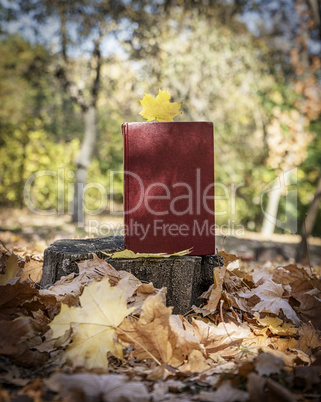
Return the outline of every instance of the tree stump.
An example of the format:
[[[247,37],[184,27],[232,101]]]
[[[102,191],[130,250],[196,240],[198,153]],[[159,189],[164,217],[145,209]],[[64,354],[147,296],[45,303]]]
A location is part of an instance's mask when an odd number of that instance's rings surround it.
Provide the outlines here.
[[[121,236],[111,236],[111,237],[91,239],[74,239],[58,240],[45,250],[44,257],[43,275],[40,283],[42,287],[53,284],[63,276],[67,275],[73,272],[78,272],[77,262],[88,259],[92,259],[94,254],[106,260],[117,270],[124,270],[131,273],[142,281],[152,282],[156,288],[167,287],[167,305],[175,307],[173,312],[177,314],[183,314],[187,312],[193,304],[199,305],[200,301],[199,297],[213,282],[213,267],[218,265],[216,256],[189,256],[154,259],[113,259],[109,258],[102,252],[109,253],[124,250],[124,238]]]

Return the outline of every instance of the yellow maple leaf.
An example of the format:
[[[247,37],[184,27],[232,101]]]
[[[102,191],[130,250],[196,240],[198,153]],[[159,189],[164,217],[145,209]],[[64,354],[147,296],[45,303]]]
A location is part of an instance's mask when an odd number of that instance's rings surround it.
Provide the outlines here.
[[[273,335],[296,335],[298,331],[298,330],[293,324],[289,323],[285,323],[280,318],[276,317],[267,316],[263,318],[260,318],[260,315],[257,311],[253,314],[257,321],[260,325],[265,327],[265,329],[269,329]]]
[[[160,89],[156,98],[148,94],[144,93],[144,98],[140,102],[143,108],[143,109],[139,114],[149,122],[155,120],[162,122],[173,122],[173,118],[178,115],[182,113],[179,109],[181,108],[181,103],[173,102],[169,102],[171,96],[166,90],[162,91]]]
[[[183,256],[188,254],[192,251],[192,247],[188,249],[177,252],[171,254],[163,253],[136,253],[130,250],[126,249],[122,251],[116,252],[108,255],[112,257],[112,258],[117,259],[127,259],[148,258],[161,258],[178,257]]]
[[[124,280],[128,282],[128,278],[121,279],[117,286],[111,287],[108,277],[100,282],[95,282],[85,288],[82,295],[79,298],[82,307],[69,307],[63,304],[60,312],[49,325],[53,331],[52,338],[57,338],[63,335],[71,327],[73,331],[71,338],[73,342],[66,347],[66,353],[69,360],[79,357],[83,358],[87,368],[107,367],[108,363],[107,358],[107,352],[111,352],[116,357],[121,358],[123,351],[121,345],[117,341],[115,330],[122,322],[124,318],[134,310],[134,308],[127,309],[127,300],[130,295],[128,295],[126,283],[122,283]]]

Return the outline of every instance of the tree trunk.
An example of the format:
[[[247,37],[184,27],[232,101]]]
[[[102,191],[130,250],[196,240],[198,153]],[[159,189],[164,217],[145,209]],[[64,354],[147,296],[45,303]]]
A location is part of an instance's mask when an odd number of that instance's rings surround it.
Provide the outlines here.
[[[83,204],[84,198],[84,194],[87,178],[87,170],[90,165],[92,156],[95,148],[97,137],[97,114],[96,105],[92,105],[84,111],[85,129],[85,134],[80,151],[75,160],[77,167],[75,179],[75,183],[73,205],[73,209],[72,222],[78,223],[78,226],[84,227],[85,220]]]
[[[298,262],[302,261],[306,258],[307,254],[307,244],[308,238],[311,234],[315,224],[318,213],[320,200],[321,200],[321,174],[320,174],[316,189],[314,198],[311,203],[307,212],[305,220],[303,223],[301,231],[301,241],[297,248],[296,259]]]
[[[279,204],[283,189],[286,187],[291,174],[291,170],[288,170],[280,175],[275,181],[273,187],[269,190],[268,195],[268,202],[267,206],[266,211],[263,211],[264,215],[264,218],[261,231],[262,235],[267,236],[265,237],[271,236],[274,232],[277,221],[277,216]],[[262,202],[261,205],[262,208]]]
[[[262,226],[261,233],[265,236],[269,236],[274,233],[275,227],[275,220],[277,215],[279,203],[282,189],[274,188],[269,192],[268,198],[268,202],[267,207]]]

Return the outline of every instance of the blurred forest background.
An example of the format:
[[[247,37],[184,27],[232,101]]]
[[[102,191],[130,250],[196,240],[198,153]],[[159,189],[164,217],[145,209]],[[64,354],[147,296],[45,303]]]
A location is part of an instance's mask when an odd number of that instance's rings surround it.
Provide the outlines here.
[[[98,182],[109,192],[110,171],[119,171],[113,178],[114,197],[121,210],[122,194],[122,145],[121,124],[126,121],[141,121],[139,101],[146,92],[156,96],[159,89],[167,89],[173,96],[173,101],[183,102],[183,113],[176,121],[213,121],[215,125],[215,152],[216,182],[226,186],[230,195],[236,194],[235,206],[225,199],[226,194],[221,186],[216,187],[216,194],[223,197],[215,203],[218,211],[228,210],[226,214],[217,216],[217,224],[240,224],[250,231],[264,231],[267,236],[274,231],[284,233],[283,229],[265,222],[261,207],[261,194],[265,187],[282,173],[290,170],[295,173],[292,188],[298,192],[297,205],[286,202],[285,192],[275,191],[263,197],[264,208],[279,219],[286,215],[298,220],[297,233],[301,230],[307,212],[306,232],[321,237],[321,213],[319,205],[321,194],[321,47],[320,2],[316,0],[150,0],[1,0],[0,73],[0,201],[2,210],[26,208],[23,189],[28,178],[39,171],[50,170],[57,173],[38,177],[30,188],[33,205],[45,210],[57,209],[60,213],[67,212],[81,225],[84,219],[73,184]],[[93,210],[99,208],[102,201],[98,190],[92,187],[85,194],[86,209]],[[57,191],[58,176],[63,186]],[[105,211],[110,212],[108,202]]]

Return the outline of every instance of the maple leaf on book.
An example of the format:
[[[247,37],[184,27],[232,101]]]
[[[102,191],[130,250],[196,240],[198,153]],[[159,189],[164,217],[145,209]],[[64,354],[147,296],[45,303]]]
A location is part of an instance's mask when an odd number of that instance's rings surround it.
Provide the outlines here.
[[[156,98],[151,95],[145,93],[143,98],[140,102],[143,108],[143,110],[139,113],[142,117],[147,119],[147,122],[152,122],[150,121],[156,120],[160,122],[173,122],[173,118],[178,115],[182,113],[180,110],[182,103],[173,102],[169,102],[171,96],[166,90],[162,91],[160,89]]]

